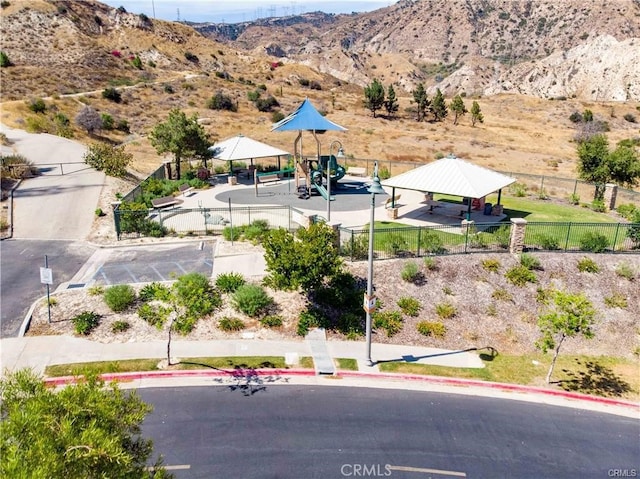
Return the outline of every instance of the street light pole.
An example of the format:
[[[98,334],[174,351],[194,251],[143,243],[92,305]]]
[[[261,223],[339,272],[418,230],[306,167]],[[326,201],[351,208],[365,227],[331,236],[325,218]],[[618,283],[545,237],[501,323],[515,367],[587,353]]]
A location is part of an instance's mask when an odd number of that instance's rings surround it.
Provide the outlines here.
[[[378,167],[377,160],[374,164],[373,180],[371,186],[367,189],[371,196],[370,220],[369,229],[368,265],[367,278],[367,292],[364,301],[364,308],[366,312],[365,334],[366,336],[366,360],[368,366],[373,366],[373,362],[371,358],[371,345],[372,323],[371,313],[375,311],[376,298],[373,294],[373,261],[374,239],[375,205],[375,194],[386,194],[380,183],[378,175]]]
[[[335,140],[330,144],[329,153],[329,157],[327,163],[327,222],[330,222],[330,212],[331,190],[331,164],[332,153],[334,145],[340,145],[337,153],[336,158],[340,158],[344,157],[344,153],[342,145],[340,141]]]

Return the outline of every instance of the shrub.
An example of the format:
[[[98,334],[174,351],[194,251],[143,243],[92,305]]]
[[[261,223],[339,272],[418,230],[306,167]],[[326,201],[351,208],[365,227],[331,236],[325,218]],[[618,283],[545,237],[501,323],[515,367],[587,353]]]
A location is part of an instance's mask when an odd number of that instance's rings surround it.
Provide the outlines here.
[[[455,306],[448,302],[440,303],[435,306],[435,310],[437,315],[442,319],[449,319],[453,317],[457,314],[457,310]]]
[[[407,250],[407,242],[401,234],[395,233],[391,233],[387,235],[386,240],[387,245],[393,255],[398,255],[402,251]]]
[[[439,254],[444,252],[443,242],[440,236],[436,233],[432,231],[421,231],[420,240],[420,247],[424,252],[432,254]]]
[[[389,179],[391,176],[391,174],[388,168],[383,166],[384,167],[379,168],[378,175],[380,180],[382,180]]]
[[[516,197],[522,197],[526,196],[527,187],[523,183],[519,183],[518,182],[514,183],[509,187],[512,194]]]
[[[520,264],[526,268],[530,270],[543,270],[539,259],[530,254],[526,253],[522,253],[520,257]]]
[[[28,106],[31,111],[35,113],[43,113],[47,110],[46,104],[42,98],[40,98],[33,100]]]
[[[111,329],[113,333],[118,333],[126,331],[131,327],[130,323],[126,321],[122,320],[117,320],[119,321],[116,321],[112,324]]]
[[[232,98],[226,95],[221,92],[217,92],[214,96],[209,99],[207,103],[207,108],[215,110],[223,110],[227,111],[236,112],[237,110],[237,105],[234,103]]]
[[[559,240],[555,237],[551,235],[543,234],[538,237],[538,242],[543,249],[548,250],[559,250]]]
[[[171,312],[172,311],[170,307],[157,304],[144,303],[139,307],[137,312],[138,316],[149,324],[161,330],[168,319]]]
[[[604,201],[599,199],[594,199],[591,204],[591,208],[593,211],[602,213],[606,212],[606,207]]]
[[[0,68],[5,68],[13,65],[13,64],[8,56],[4,51],[0,51]]]
[[[629,226],[626,233],[626,236],[629,237],[636,247],[640,247],[640,209],[636,209],[633,213],[630,221],[635,224]]]
[[[271,116],[271,121],[272,123],[276,123],[284,119],[286,117],[285,116],[282,112],[278,111],[274,111]]]
[[[574,193],[573,193],[569,196],[568,200],[570,204],[575,205],[579,205],[580,201],[580,197],[578,194]]]
[[[272,328],[281,327],[283,323],[283,320],[281,316],[277,315],[268,315],[266,316],[260,320],[261,325],[267,327]]]
[[[163,91],[168,94],[171,94],[175,92],[175,91],[172,85],[168,84],[164,84],[163,87]]]
[[[255,317],[273,303],[273,298],[270,297],[262,286],[250,284],[246,284],[239,287],[235,292],[232,299],[233,304],[236,309],[251,317]]]
[[[483,268],[487,271],[492,272],[498,272],[501,265],[500,260],[494,258],[490,258],[488,259],[482,260],[481,264]]]
[[[240,273],[232,272],[224,273],[217,276],[215,282],[216,287],[221,291],[227,293],[232,293],[236,291],[239,287],[243,286],[246,282],[244,276]]]
[[[255,105],[259,111],[264,112],[270,112],[273,108],[281,106],[280,105],[276,98],[270,95],[267,98],[255,100]]]
[[[617,266],[615,271],[617,275],[630,281],[631,281],[635,278],[635,274],[633,270],[629,264],[625,263],[621,263]]]
[[[410,297],[401,297],[397,302],[398,308],[399,306],[403,313],[409,316],[416,317],[418,316],[419,312],[422,308],[420,302],[414,298]]]
[[[604,298],[604,302],[607,307],[612,308],[618,308],[623,309],[628,306],[627,299],[624,295],[618,292],[614,292],[612,295]]]
[[[98,296],[103,294],[104,292],[104,287],[100,285],[95,285],[88,288],[88,294],[91,296]]]
[[[617,212],[626,219],[630,221],[632,220],[633,216],[637,209],[637,208],[633,203],[629,203],[627,204],[620,204],[616,209]]]
[[[632,123],[636,123],[636,119],[635,115],[631,114],[632,113],[628,113],[623,116],[623,117],[626,121]]]
[[[173,286],[173,290],[176,296],[176,300],[178,304],[186,308],[186,317],[196,319],[207,315],[211,313],[217,308],[221,306],[222,302],[220,293],[212,287],[207,277],[200,273],[188,273],[178,278]]]
[[[500,247],[504,248],[508,248],[510,243],[510,239],[511,233],[510,226],[504,225],[499,227],[496,231],[493,232],[493,239]]]
[[[198,63],[199,61],[198,57],[194,54],[191,52],[187,51],[184,55],[187,60],[194,63]]]
[[[244,228],[240,226],[230,227],[232,226],[225,226],[222,232],[223,237],[226,241],[230,241],[237,240],[242,236]]]
[[[115,88],[114,87],[110,87],[105,89],[102,93],[102,97],[108,100],[112,101],[116,103],[120,103],[122,99],[120,92]]]
[[[97,217],[101,217],[105,216],[105,214],[101,208],[97,208],[94,212]]]
[[[574,123],[580,123],[583,121],[583,117],[581,113],[577,112],[573,112],[569,117],[569,120]]]
[[[417,331],[421,334],[425,336],[432,336],[438,338],[443,338],[446,333],[446,326],[442,323],[438,322],[422,321],[417,324]]]
[[[409,282],[415,282],[419,279],[420,275],[419,269],[417,264],[413,261],[408,261],[404,266],[401,272],[401,277],[404,281]]]
[[[589,231],[584,234],[580,239],[580,249],[584,251],[588,251],[596,253],[604,252],[607,248],[609,243],[607,237],[602,234],[594,232]]]
[[[496,300],[509,302],[513,300],[513,296],[510,292],[503,288],[499,288],[495,290],[494,291],[491,297]]]
[[[346,242],[341,249],[341,254],[345,256],[349,257],[354,260],[360,260],[368,258],[368,234],[360,234],[356,235],[352,235],[351,240]]]
[[[87,335],[91,333],[91,331],[97,327],[100,321],[101,317],[96,312],[85,311],[71,319],[77,334]]]
[[[101,115],[102,125],[102,129],[105,130],[113,130],[114,126],[114,120],[112,116],[110,114],[106,113],[102,113]]]
[[[525,286],[527,282],[533,283],[537,283],[537,278],[534,272],[530,270],[524,266],[520,265],[510,268],[505,274],[505,278],[511,283],[517,286],[521,287]]]
[[[140,57],[136,55],[131,61],[132,66],[137,69],[141,70],[143,67],[142,61],[141,61]]]
[[[374,329],[380,328],[386,330],[387,337],[391,337],[400,332],[403,326],[403,321],[401,313],[398,311],[382,311],[380,312],[374,312],[372,316]]]
[[[585,109],[582,115],[584,123],[585,122],[592,122],[593,120],[593,113],[591,110],[587,109]]]
[[[600,271],[600,268],[596,262],[590,258],[585,257],[578,261],[577,267],[580,272],[597,273]]]
[[[247,92],[247,97],[249,101],[254,102],[258,100],[261,96],[262,92],[259,90],[253,90],[255,91],[251,91]]]
[[[437,263],[435,258],[431,256],[427,256],[423,258],[423,263],[426,270],[430,271],[434,271],[438,269]]]
[[[218,327],[222,330],[226,332],[230,332],[239,331],[245,328],[245,324],[242,320],[238,318],[233,318],[225,317],[219,320]]]
[[[133,304],[136,298],[136,293],[132,286],[126,284],[121,285],[117,285],[107,288],[104,293],[104,300],[111,310],[115,312],[120,312],[124,311]]]
[[[255,244],[260,243],[269,231],[269,226],[267,220],[256,220],[249,225],[249,226],[245,228],[243,234],[245,239],[254,243]]]
[[[298,320],[297,331],[297,335],[305,337],[308,333],[310,328],[317,327],[324,322],[325,319],[321,312],[316,309],[311,308],[301,312]]]
[[[163,301],[169,301],[171,296],[170,288],[163,284],[158,282],[153,282],[146,285],[140,290],[139,297],[141,300],[146,302],[154,300]]]

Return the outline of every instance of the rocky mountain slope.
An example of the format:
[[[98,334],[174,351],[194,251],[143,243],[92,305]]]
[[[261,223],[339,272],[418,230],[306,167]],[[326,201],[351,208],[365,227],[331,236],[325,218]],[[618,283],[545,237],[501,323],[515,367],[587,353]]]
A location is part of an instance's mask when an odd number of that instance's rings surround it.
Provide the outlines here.
[[[489,95],[499,93],[521,93],[545,98],[576,97],[585,100],[627,101],[640,99],[640,2],[636,0],[609,0],[585,2],[581,0],[541,0],[401,0],[392,6],[368,13],[336,16],[317,13],[294,17],[265,19],[235,26],[195,26],[203,34],[242,49],[274,55],[291,62],[300,62],[349,82],[364,85],[377,78],[386,84],[393,83],[409,91],[422,81],[433,90],[438,86],[449,96],[463,91],[472,95]]]

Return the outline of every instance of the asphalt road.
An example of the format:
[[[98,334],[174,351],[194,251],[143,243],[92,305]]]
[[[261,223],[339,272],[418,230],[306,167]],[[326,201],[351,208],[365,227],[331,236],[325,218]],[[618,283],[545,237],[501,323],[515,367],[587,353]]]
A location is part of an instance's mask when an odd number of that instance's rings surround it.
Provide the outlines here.
[[[141,397],[156,407],[143,423],[143,434],[153,439],[156,453],[161,453],[177,478],[235,477],[240,478],[331,478],[354,477],[432,478],[607,478],[615,470],[640,471],[639,421],[632,419],[565,408],[489,398],[398,390],[273,385],[251,391],[221,386],[139,390]]]
[[[49,287],[52,293],[60,284],[68,282],[96,249],[83,242],[8,239],[0,242],[0,300],[1,304],[0,337],[16,337],[26,314],[31,305],[36,299],[46,295],[46,286],[40,282],[40,267],[44,267],[44,258],[47,254],[49,268],[53,274],[53,284]]]

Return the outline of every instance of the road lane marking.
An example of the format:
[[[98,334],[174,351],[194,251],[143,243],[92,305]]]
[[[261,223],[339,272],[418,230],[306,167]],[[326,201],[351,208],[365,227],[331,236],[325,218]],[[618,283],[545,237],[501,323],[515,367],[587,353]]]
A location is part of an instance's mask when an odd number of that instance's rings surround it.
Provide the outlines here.
[[[186,470],[190,469],[190,465],[186,464],[187,465],[166,465],[162,466],[165,470],[169,471],[170,470]],[[145,468],[145,470],[150,471],[154,471],[156,467],[152,466],[149,466]]]
[[[429,474],[435,474],[454,477],[467,477],[466,473],[462,472],[442,470],[426,468],[421,468],[406,466],[397,466],[387,465],[388,469],[406,472],[413,472]]]

